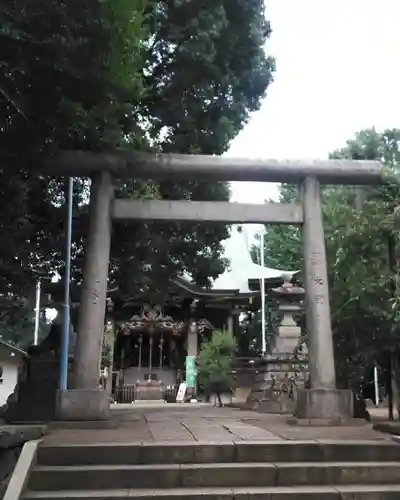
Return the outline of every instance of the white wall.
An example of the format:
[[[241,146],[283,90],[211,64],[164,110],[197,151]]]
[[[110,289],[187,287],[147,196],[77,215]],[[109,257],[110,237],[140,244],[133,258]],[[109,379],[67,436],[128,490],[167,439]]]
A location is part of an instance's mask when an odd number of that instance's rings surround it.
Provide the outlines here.
[[[18,373],[17,363],[12,362],[0,358],[0,363],[3,368],[3,375],[2,377],[3,381],[0,385],[0,406],[6,403],[8,397],[13,391],[15,387],[17,380],[17,371]]]

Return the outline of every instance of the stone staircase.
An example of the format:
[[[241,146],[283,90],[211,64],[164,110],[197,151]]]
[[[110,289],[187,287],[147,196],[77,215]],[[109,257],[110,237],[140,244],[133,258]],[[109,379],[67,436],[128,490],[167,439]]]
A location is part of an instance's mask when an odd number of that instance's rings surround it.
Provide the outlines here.
[[[282,441],[265,442],[209,443],[184,442],[176,443],[69,445],[41,445],[38,449],[36,463],[30,472],[26,489],[22,496],[23,500],[83,500],[105,499],[122,500],[127,497],[139,499],[168,500],[262,500],[310,500],[314,499],[333,500],[392,500],[400,498],[400,445],[389,441]]]

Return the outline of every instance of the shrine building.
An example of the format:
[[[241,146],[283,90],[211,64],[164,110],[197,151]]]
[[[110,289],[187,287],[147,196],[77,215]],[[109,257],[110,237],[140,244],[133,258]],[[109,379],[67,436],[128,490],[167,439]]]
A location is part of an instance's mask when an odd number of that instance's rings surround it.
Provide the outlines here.
[[[179,383],[186,380],[185,370],[187,357],[196,357],[203,341],[211,336],[214,330],[227,330],[236,335],[240,314],[260,310],[260,283],[263,278],[267,290],[281,285],[285,277],[292,276],[294,272],[268,268],[254,263],[250,254],[245,236],[240,226],[232,226],[229,238],[223,242],[224,256],[230,263],[229,268],[214,280],[210,288],[202,288],[196,285],[188,275],[172,278],[167,286],[168,292],[167,297],[161,304],[148,303],[141,293],[127,298],[117,287],[108,291],[101,377],[104,385],[117,402],[131,402],[135,400],[144,400],[165,399],[168,391],[175,390]],[[53,285],[52,300],[61,299],[59,287]],[[75,342],[71,341],[71,353]],[[75,309],[79,308],[79,303],[75,303]]]

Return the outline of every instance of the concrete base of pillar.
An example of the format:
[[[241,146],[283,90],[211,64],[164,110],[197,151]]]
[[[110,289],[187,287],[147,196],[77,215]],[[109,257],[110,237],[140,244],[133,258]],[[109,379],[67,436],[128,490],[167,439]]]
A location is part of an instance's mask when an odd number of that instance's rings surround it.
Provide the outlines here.
[[[57,419],[64,421],[102,421],[110,419],[110,402],[108,392],[102,389],[71,389],[73,390],[58,391],[57,396]]]
[[[293,416],[300,419],[352,419],[354,414],[353,411],[353,395],[351,390],[343,390],[333,389],[329,390],[317,389],[299,389],[297,395],[296,409]]]

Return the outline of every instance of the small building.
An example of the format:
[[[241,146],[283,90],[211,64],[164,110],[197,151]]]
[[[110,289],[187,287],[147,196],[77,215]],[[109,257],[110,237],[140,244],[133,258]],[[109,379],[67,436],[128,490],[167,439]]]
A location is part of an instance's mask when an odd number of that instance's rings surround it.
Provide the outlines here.
[[[4,405],[7,401],[8,396],[13,392],[17,382],[18,370],[22,358],[28,354],[25,351],[0,338],[0,406]]]

